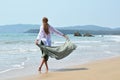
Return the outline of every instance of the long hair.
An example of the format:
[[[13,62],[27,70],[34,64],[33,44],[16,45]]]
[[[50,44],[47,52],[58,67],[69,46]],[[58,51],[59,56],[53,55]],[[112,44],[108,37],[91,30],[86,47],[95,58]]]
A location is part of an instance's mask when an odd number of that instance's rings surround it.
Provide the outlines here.
[[[50,33],[49,30],[49,28],[48,19],[45,17],[44,16],[42,20],[43,24],[44,30],[47,35]]]

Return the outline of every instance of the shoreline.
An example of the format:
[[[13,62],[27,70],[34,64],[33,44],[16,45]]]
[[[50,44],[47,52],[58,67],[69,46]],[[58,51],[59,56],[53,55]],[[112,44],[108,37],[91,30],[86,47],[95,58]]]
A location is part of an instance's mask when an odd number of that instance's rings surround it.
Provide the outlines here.
[[[8,79],[4,79],[7,80],[67,80],[65,79],[70,80],[75,80],[73,79],[78,80],[120,80],[120,75],[119,77],[120,71],[120,56],[116,57],[114,57],[101,60],[98,60],[91,62],[79,65],[73,66],[69,66],[71,67],[61,69],[56,71],[45,73],[38,73],[31,75],[19,77]]]

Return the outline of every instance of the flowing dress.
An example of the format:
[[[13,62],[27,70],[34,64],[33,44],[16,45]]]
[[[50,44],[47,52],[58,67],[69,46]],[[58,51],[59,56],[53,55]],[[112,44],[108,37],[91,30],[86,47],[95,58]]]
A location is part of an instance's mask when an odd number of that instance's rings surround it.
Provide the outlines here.
[[[58,60],[62,59],[66,57],[71,53],[72,53],[72,51],[76,49],[77,46],[69,40],[68,39],[65,43],[59,46],[47,46],[39,44],[38,43],[38,48],[39,46],[42,51],[43,49],[43,56],[46,55],[51,56],[49,57],[54,58]]]

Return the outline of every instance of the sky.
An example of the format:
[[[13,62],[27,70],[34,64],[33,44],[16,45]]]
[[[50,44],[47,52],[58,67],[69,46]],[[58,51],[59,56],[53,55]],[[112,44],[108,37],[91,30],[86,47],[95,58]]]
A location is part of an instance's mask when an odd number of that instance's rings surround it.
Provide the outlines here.
[[[51,26],[60,27],[70,26],[81,25],[96,25],[104,27],[109,27],[113,28],[120,27],[120,0],[0,0],[0,25],[4,25],[19,24],[41,24],[42,17],[47,17],[49,20],[49,24],[53,25]]]

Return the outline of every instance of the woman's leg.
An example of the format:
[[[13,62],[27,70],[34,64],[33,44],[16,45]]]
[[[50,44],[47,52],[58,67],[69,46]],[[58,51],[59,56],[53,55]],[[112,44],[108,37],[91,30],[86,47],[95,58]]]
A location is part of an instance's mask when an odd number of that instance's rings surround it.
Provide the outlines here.
[[[44,57],[40,65],[39,70],[40,72],[41,70],[41,69],[44,63],[45,63],[46,68],[46,72],[48,72],[48,66],[47,61],[45,61]]]
[[[48,66],[47,61],[45,61],[46,71],[47,73],[48,71]]]
[[[40,72],[41,70],[41,69],[44,63],[45,63],[46,68],[46,72],[48,72],[48,64],[47,63],[48,59],[48,55],[44,55],[44,57],[40,65],[39,70]],[[41,40],[41,44],[44,45],[44,44]],[[43,50],[41,50],[42,52],[42,56],[43,54]]]
[[[41,69],[44,63],[45,63],[45,59],[43,58],[39,68],[39,71],[41,71]]]

